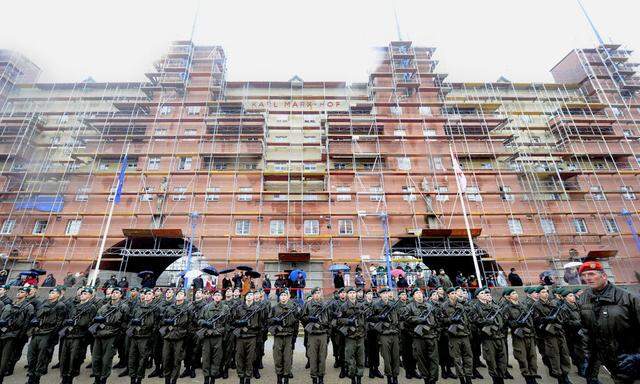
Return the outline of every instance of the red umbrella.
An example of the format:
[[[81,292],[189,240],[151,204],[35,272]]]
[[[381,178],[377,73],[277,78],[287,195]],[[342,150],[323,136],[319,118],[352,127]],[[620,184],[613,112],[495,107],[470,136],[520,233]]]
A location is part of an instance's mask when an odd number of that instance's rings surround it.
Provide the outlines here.
[[[401,275],[401,276],[405,276],[406,275],[404,271],[401,269],[393,269],[391,272],[392,277],[396,277],[396,278]]]

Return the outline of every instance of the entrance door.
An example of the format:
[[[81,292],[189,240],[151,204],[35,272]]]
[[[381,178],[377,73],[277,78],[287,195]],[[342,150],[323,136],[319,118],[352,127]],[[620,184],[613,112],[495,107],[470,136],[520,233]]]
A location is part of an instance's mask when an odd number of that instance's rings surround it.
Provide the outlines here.
[[[302,269],[307,273],[306,288],[323,287],[323,275],[324,271],[322,262],[299,262],[295,263],[287,262],[264,262],[264,273],[270,275],[272,282],[274,281],[274,276],[280,272],[289,272],[295,269]]]

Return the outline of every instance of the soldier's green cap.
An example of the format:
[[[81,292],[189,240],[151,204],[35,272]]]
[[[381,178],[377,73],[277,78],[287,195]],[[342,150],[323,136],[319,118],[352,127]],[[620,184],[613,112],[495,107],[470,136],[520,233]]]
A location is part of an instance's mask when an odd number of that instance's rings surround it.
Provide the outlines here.
[[[137,291],[135,292],[140,291],[140,288],[138,287],[133,287],[129,289],[131,290],[130,291],[132,292]]]
[[[321,291],[322,290],[318,287],[314,287],[311,291],[311,293],[312,295],[316,293]]]
[[[540,293],[543,290],[548,289],[547,287],[540,285],[542,286],[538,286],[533,289],[532,292]]]
[[[415,288],[411,290],[411,296],[412,296],[416,293],[421,291],[420,288]]]
[[[344,287],[342,287],[338,289],[337,292],[337,293],[341,293],[345,291]]]
[[[352,287],[350,287],[346,289],[347,294],[348,293],[353,291],[355,292],[357,291],[356,288]]]
[[[580,291],[584,289],[581,287],[574,287],[571,291],[572,293],[576,294]]]
[[[406,295],[408,294],[406,290],[400,290],[398,293],[398,295],[402,295],[402,294]]]
[[[49,292],[56,292],[60,294],[62,293],[62,290],[58,287],[54,287],[50,289]]]
[[[502,296],[507,296],[514,292],[515,290],[512,288],[505,288],[502,293]]]
[[[200,292],[198,291],[203,292],[204,290],[204,288],[199,288],[195,289],[195,292]]]
[[[380,294],[384,293],[392,291],[391,290],[391,289],[387,287],[385,287],[381,288],[378,292]]]
[[[478,295],[479,297],[479,294],[484,292],[489,293],[490,293],[490,289],[487,287],[482,287],[484,288],[477,289],[475,293],[476,298]]]
[[[526,285],[523,289],[524,293],[530,294],[531,292],[531,287],[527,286]]]
[[[62,285],[58,285],[54,288],[56,288],[61,291],[63,292],[66,291],[67,287],[66,289],[66,286]]]
[[[561,292],[557,292],[563,297],[565,297],[569,294],[573,294],[574,293],[572,289],[563,288],[558,290]]]
[[[94,292],[93,288],[86,286],[88,287],[82,287],[80,291],[81,293],[86,292],[91,294],[95,293]]]
[[[222,291],[218,290],[217,289],[214,293],[213,291],[213,295],[222,295]]]
[[[110,287],[112,288],[112,292],[115,291],[119,291],[121,293],[123,292],[122,288],[117,286],[112,286],[114,287]]]
[[[456,287],[451,287],[446,289],[446,293],[451,293],[456,291]]]
[[[140,292],[144,294],[151,292],[152,292],[154,291],[150,288],[144,288],[140,289]]]
[[[6,289],[4,290],[9,290],[11,286],[8,284],[3,284],[5,285],[1,285],[0,287]]]
[[[283,288],[283,291],[282,289],[281,294],[285,294],[290,295],[290,292],[288,288]]]
[[[19,288],[18,291],[23,291],[27,293],[28,293],[33,289],[29,286],[23,286]]]

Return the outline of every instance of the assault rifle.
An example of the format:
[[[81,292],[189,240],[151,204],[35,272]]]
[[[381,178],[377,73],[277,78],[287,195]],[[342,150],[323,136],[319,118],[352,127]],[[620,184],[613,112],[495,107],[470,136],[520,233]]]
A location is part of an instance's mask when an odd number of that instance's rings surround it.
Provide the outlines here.
[[[164,324],[159,330],[160,335],[163,337],[171,330],[177,320],[179,318],[189,311],[190,307],[189,309],[186,303],[184,304],[185,308],[177,312],[176,315],[171,318],[166,318],[162,320]]]
[[[270,322],[272,325],[269,330],[272,334],[274,334],[279,331],[281,331],[284,324],[284,321],[291,315],[296,313],[297,312],[295,308],[291,308],[291,309],[277,317],[273,318]]]
[[[95,307],[88,302],[84,309],[76,313],[72,318],[64,320],[63,326],[58,333],[59,337],[62,338],[66,337],[69,331],[71,331],[76,324],[79,319]]]
[[[455,335],[458,331],[460,324],[458,324],[462,321],[463,313],[462,308],[458,308],[452,315],[450,319],[451,323],[452,323],[447,329],[449,332]]]
[[[481,330],[485,335],[489,336],[493,336],[495,332],[499,331],[497,321],[498,317],[507,306],[499,306],[491,315],[483,320],[483,325]]]
[[[525,336],[525,329],[522,325],[526,324],[533,313],[534,309],[534,305],[531,305],[530,309],[525,313],[521,314],[516,321],[516,325],[517,327],[513,332],[514,335],[521,338]]]
[[[214,329],[217,323],[220,319],[226,315],[226,313],[221,313],[221,314],[215,317],[208,321],[202,320],[198,321],[202,327],[197,331],[196,332],[196,337],[200,340],[201,340],[210,335],[211,335],[211,330]]]
[[[565,304],[564,300],[559,302],[549,316],[543,317],[540,326],[541,329],[552,334],[554,334],[556,328],[561,326],[557,323],[558,317],[563,308]]]
[[[242,318],[239,320],[235,322],[239,323],[247,323],[258,313],[264,309],[260,306],[255,303],[251,305],[256,307],[254,310],[248,313]],[[246,325],[241,327],[234,329],[233,333],[236,337],[240,337],[242,329],[247,329]]]
[[[120,309],[120,305],[115,305],[108,311],[103,315],[105,316],[96,316],[94,319],[94,324],[91,325],[88,330],[92,335],[96,334],[98,330],[104,328],[105,324],[104,324],[110,316]],[[101,318],[105,319],[103,320],[105,321],[97,321],[95,320]]]
[[[144,320],[149,316],[147,315],[154,314],[156,310],[156,308],[151,306],[149,310],[144,313],[138,318],[131,319],[131,320],[130,324],[134,327],[131,328],[131,327],[127,329],[126,334],[128,337],[132,337],[135,333],[135,332],[140,330],[140,327],[144,324]],[[138,320],[140,324],[133,324],[134,320]]]
[[[434,324],[429,319],[430,316],[436,308],[435,304],[429,306],[431,307],[424,310],[419,317],[421,323],[415,327],[414,332],[418,335],[422,337],[428,332],[430,331]],[[426,322],[426,324],[424,323],[422,322]]]
[[[331,304],[325,304],[317,313],[311,316],[309,316],[309,318],[314,317],[318,318],[318,321],[309,321],[304,328],[306,332],[310,332],[317,329],[319,326],[318,322],[321,320],[322,315],[326,312],[332,308]]]
[[[374,321],[373,329],[378,333],[382,333],[384,324],[384,323],[388,322],[387,321],[383,319],[388,319],[389,315],[397,308],[400,302],[399,298],[398,300],[397,300],[392,304],[394,305],[389,306],[382,312],[377,317],[377,321]]]

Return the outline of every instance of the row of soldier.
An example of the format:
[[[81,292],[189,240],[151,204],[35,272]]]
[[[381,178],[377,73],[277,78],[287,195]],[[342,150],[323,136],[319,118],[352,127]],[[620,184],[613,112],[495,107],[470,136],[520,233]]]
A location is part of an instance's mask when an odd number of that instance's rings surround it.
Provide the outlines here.
[[[572,362],[583,376],[588,355],[580,321],[579,292],[564,290],[551,291],[542,287],[526,287],[524,300],[513,289],[504,289],[499,300],[493,299],[488,288],[476,290],[474,300],[469,300],[469,293],[461,288],[403,291],[396,293],[385,287],[376,294],[351,288],[337,290],[332,298],[324,300],[320,289],[312,289],[310,298],[301,306],[284,291],[274,305],[259,291],[240,296],[239,290],[207,294],[199,289],[189,301],[185,290],[132,289],[127,299],[119,287],[108,288],[101,298],[89,287],[79,288],[75,297],[64,296],[64,287],[52,288],[46,301],[38,299],[33,287],[21,287],[14,300],[8,299],[4,288],[0,288],[0,298],[5,304],[0,319],[0,380],[11,374],[28,342],[28,384],[39,384],[52,359],[55,345],[59,344],[58,358],[62,384],[71,384],[78,375],[89,349],[95,384],[104,384],[111,373],[113,357],[118,354],[121,360],[115,367],[126,368],[119,376],[129,376],[132,384],[140,384],[149,368],[154,368],[149,377],[163,376],[166,384],[175,384],[179,377],[196,377],[195,368],[202,368],[205,384],[214,384],[216,379],[229,377],[229,369],[235,369],[241,384],[260,377],[265,343],[269,334],[273,335],[273,357],[278,384],[287,383],[292,376],[293,350],[302,323],[309,372],[313,383],[324,383],[328,344],[332,343],[335,368],[340,368],[340,378],[349,378],[353,384],[359,384],[368,366],[370,378],[386,378],[388,384],[397,383],[401,364],[408,379],[422,379],[427,384],[436,383],[439,378],[457,378],[463,384],[482,377],[477,368],[485,364],[494,384],[513,378],[508,371],[508,334],[512,339],[512,351],[525,383],[536,383],[538,378],[537,353],[559,384],[570,383],[568,376]],[[381,355],[384,375],[379,370]]]

